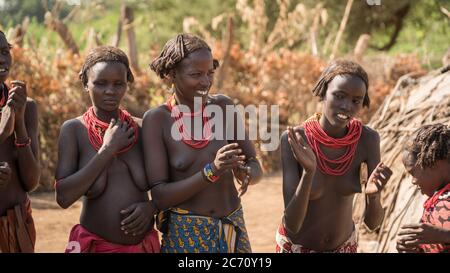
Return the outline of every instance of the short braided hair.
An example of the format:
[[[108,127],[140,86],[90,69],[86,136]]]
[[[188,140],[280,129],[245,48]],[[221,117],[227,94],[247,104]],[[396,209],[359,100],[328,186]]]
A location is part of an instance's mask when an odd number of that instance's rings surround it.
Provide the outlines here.
[[[172,69],[174,69],[177,65],[179,63],[191,53],[197,50],[202,49],[206,49],[210,51],[212,50],[207,43],[202,39],[194,35],[185,33],[182,33],[177,35],[166,43],[158,57],[154,59],[150,65],[150,67],[160,78],[165,79]],[[219,63],[215,58],[213,61],[214,69],[219,68]]]
[[[127,70],[127,81],[130,83],[134,82],[134,77],[132,72],[130,68],[129,61],[127,55],[120,49],[116,47],[110,46],[100,46],[91,50],[86,57],[85,61],[79,74],[79,78],[82,80],[83,86],[87,86],[88,79],[87,74],[90,68],[92,68],[96,63],[103,62],[116,62],[124,64]]]
[[[318,81],[315,85],[312,91],[314,95],[319,97],[322,99],[325,97],[328,85],[333,79],[335,77],[339,75],[354,75],[358,77],[365,83],[366,89],[366,93],[363,99],[363,107],[370,107],[370,100],[368,95],[369,81],[368,76],[366,72],[360,65],[355,62],[348,60],[338,59],[331,62],[322,73]]]
[[[446,160],[450,163],[450,129],[448,125],[439,123],[437,124],[423,126],[414,132],[411,139],[405,145],[404,149],[412,154],[416,160],[415,166],[421,167],[422,169],[434,166],[437,160]]]
[[[0,29],[0,34],[2,34],[5,38],[7,40],[6,38],[6,34],[1,30]],[[12,47],[12,45],[8,42],[7,41],[8,45],[9,49],[13,48]]]

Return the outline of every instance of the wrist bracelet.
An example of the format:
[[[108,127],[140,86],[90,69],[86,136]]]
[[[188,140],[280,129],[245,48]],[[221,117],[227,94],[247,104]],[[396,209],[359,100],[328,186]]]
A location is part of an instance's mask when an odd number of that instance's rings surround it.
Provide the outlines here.
[[[31,139],[29,136],[26,141],[27,142],[21,143],[19,143],[16,138],[14,141],[14,146],[17,148],[21,148],[29,146],[31,143]]]
[[[221,177],[214,175],[211,162],[210,164],[209,162],[208,165],[207,163],[203,169],[203,173],[208,180],[209,181],[212,183],[216,182]]]

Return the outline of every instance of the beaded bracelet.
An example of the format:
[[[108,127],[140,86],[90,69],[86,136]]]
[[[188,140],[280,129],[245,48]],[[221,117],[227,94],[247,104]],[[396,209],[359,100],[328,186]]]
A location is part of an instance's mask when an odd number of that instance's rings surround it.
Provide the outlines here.
[[[14,146],[17,148],[21,148],[29,146],[31,143],[31,138],[28,137],[26,141],[27,142],[21,143],[19,143],[16,138],[14,141]]]
[[[210,164],[209,162],[208,165],[207,163],[203,169],[203,173],[208,180],[209,181],[212,183],[213,183],[219,180],[220,177],[215,175],[214,175],[211,162]]]

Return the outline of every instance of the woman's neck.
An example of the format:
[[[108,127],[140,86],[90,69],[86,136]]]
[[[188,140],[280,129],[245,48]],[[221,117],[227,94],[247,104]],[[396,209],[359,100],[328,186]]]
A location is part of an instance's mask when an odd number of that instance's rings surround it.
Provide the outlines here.
[[[191,113],[201,111],[201,105],[197,105],[195,104],[196,100],[193,101],[191,100],[186,99],[182,96],[176,93],[175,94],[176,105],[184,105],[186,108],[186,105],[189,109],[190,110],[186,109],[187,110]],[[181,111],[184,112],[185,112],[185,110]]]
[[[341,138],[345,136],[348,132],[348,130],[347,126],[340,128],[332,125],[325,116],[323,113],[320,117],[319,122],[319,123],[321,127],[327,135],[333,138]]]
[[[100,120],[104,122],[108,123],[112,120],[110,119],[115,119],[117,120],[119,116],[118,113],[119,113],[119,109],[112,111],[111,112],[102,110],[94,106],[94,112],[96,117]]]

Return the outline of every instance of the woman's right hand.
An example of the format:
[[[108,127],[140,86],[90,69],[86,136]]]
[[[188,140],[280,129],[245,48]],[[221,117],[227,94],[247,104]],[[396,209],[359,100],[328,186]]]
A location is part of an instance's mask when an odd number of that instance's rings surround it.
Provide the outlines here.
[[[242,151],[237,143],[233,143],[226,145],[219,149],[216,154],[216,157],[212,165],[214,175],[218,176],[222,175],[225,171],[230,170],[239,166],[243,166],[245,164],[244,159],[245,161],[245,155],[241,155]]]
[[[103,140],[103,144],[101,149],[109,149],[113,154],[118,152],[132,143],[134,139],[134,130],[127,122],[123,122],[119,120],[111,119],[109,126],[105,132]]]
[[[294,129],[292,127],[288,127],[288,141],[290,145],[293,154],[298,163],[300,164],[307,173],[315,173],[317,165],[316,157],[313,151],[307,142],[302,137],[299,132],[294,132]]]
[[[10,180],[11,176],[11,168],[10,168],[8,163],[6,162],[0,162],[0,190],[6,188]]]

